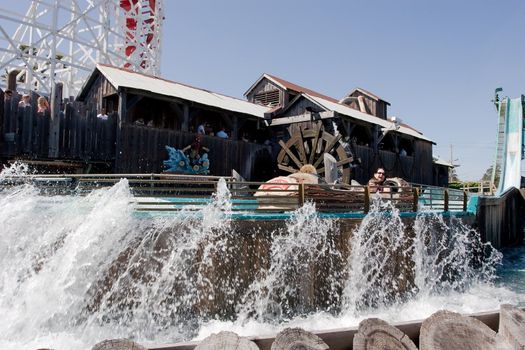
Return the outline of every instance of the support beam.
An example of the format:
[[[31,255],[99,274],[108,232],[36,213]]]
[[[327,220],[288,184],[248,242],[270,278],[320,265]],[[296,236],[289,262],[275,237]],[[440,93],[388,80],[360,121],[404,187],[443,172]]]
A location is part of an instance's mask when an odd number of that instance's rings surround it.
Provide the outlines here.
[[[129,123],[127,113],[127,91],[121,88],[119,88],[118,94],[119,98],[118,107],[118,117],[116,131],[116,144],[115,165],[115,169],[114,169],[117,173],[122,172],[122,168],[123,154],[122,152],[124,143],[123,134],[123,126]]]
[[[182,131],[187,132],[189,131],[190,115],[189,106],[186,104],[184,104],[183,107],[182,119],[181,128]]]
[[[51,118],[49,126],[49,137],[48,156],[51,158],[57,158],[59,153],[59,144],[60,136],[59,138],[60,126],[60,110],[62,99],[62,90],[63,86],[62,83],[56,83],[53,89],[53,92],[51,96]]]

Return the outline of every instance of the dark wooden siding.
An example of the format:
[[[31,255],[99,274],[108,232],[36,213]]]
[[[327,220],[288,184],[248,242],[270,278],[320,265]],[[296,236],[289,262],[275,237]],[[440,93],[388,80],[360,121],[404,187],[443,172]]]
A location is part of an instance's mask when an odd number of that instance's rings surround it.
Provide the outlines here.
[[[49,157],[49,114],[37,114],[34,107],[18,108],[18,97],[14,97],[12,101],[4,106],[4,101],[0,101],[1,121],[3,132],[0,138],[0,156],[5,159],[16,157],[39,160],[48,160],[57,159],[89,162],[114,162],[118,151],[119,156],[114,171],[124,173],[156,173],[164,171],[163,161],[168,159],[166,145],[181,149],[193,142],[196,136],[194,133],[129,124],[123,125],[121,134],[122,140],[120,149],[116,150],[118,113],[110,113],[108,121],[97,118],[96,103],[66,102],[63,110],[59,112],[58,157]],[[261,161],[270,169],[262,169],[267,172],[266,180],[271,174],[271,148],[265,145],[249,142],[222,139],[210,136],[203,136],[202,145],[210,149],[210,174],[230,176],[233,168],[247,179],[258,178],[261,174],[261,170],[256,170],[257,162]]]
[[[60,125],[58,135],[58,155],[58,159],[90,161],[111,161],[115,159],[116,114],[110,115],[108,120],[101,120],[96,117],[96,112],[93,106],[86,106],[81,103],[64,103],[64,110],[59,112]],[[37,113],[34,106],[22,108],[17,107],[18,99],[13,97],[13,101],[5,107],[1,123],[5,131],[0,138],[0,156],[4,158],[19,157],[30,159],[49,159],[50,112],[43,113]]]
[[[192,133],[133,125],[125,125],[122,129],[122,159],[119,159],[116,165],[116,172],[123,173],[157,173],[163,171],[163,161],[169,159],[165,146],[167,145],[181,150],[193,142],[196,135]],[[254,176],[253,171],[256,161],[259,157],[263,157],[271,151],[269,147],[264,145],[240,141],[226,140],[210,136],[203,136],[201,144],[209,149],[210,167],[210,174],[224,176],[231,176],[231,170],[235,169],[245,178],[250,179]]]
[[[260,81],[250,92],[246,97],[250,102],[257,103],[254,96],[264,93],[266,93],[277,90],[279,91],[279,103],[284,104],[288,103],[286,96],[285,90],[265,78]]]
[[[376,154],[373,149],[369,147],[355,145],[353,148],[356,154],[353,157],[361,159],[361,165],[353,169],[353,174],[351,177],[362,184],[366,184],[378,167],[383,167],[387,173],[387,177],[400,177],[412,183],[425,184],[432,184],[433,177],[432,168],[432,144],[422,141],[415,141],[415,151],[413,156],[403,156],[390,151],[379,150]]]
[[[477,213],[477,221],[483,241],[489,242],[497,249],[508,246],[522,244],[523,242],[523,220],[525,212],[525,205],[523,196],[519,189],[513,188],[506,192],[500,197],[479,197]]]
[[[106,108],[108,112],[117,112],[117,102],[113,99],[108,97],[112,97],[116,98],[117,91],[109,82],[106,78],[99,74],[98,74],[83,98],[83,101],[87,101],[94,105],[95,110],[99,110],[102,108]],[[108,99],[107,101],[104,101],[104,97]]]
[[[376,116],[383,119],[387,119],[387,102],[380,100],[379,101],[359,91],[355,91],[349,96],[354,97],[363,96],[365,104],[367,109],[366,113]],[[348,100],[345,104],[354,109],[359,110],[361,109],[357,100]]]

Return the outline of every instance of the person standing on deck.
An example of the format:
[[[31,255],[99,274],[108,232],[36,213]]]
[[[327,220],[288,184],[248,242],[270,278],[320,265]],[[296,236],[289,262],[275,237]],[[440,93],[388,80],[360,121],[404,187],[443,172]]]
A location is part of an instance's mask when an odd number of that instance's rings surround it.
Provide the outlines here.
[[[202,123],[198,125],[197,130],[197,134],[201,135],[205,135],[206,134],[205,129],[204,123],[203,125]]]
[[[30,101],[30,95],[28,94],[23,94],[22,98],[19,103],[18,106],[22,108],[29,107],[31,106]]]
[[[104,120],[108,120],[108,114],[107,116],[105,108],[102,108],[100,111],[100,112],[97,116],[98,119]]]
[[[46,98],[42,96],[40,96],[37,100],[37,104],[38,108],[37,113],[39,113],[44,114],[50,110],[50,107],[48,102]]]
[[[224,127],[218,132],[217,132],[216,136],[223,139],[228,139],[229,137],[227,133],[226,134],[225,129]]]

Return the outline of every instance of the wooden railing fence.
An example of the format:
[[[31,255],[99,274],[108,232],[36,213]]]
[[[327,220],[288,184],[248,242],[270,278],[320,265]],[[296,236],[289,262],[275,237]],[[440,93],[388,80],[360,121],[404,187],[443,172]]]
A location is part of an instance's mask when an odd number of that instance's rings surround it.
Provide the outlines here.
[[[0,188],[23,183],[34,183],[45,194],[87,194],[94,189],[113,185],[125,177],[137,202],[137,211],[175,211],[183,209],[198,209],[210,203],[212,194],[217,192],[220,176],[197,176],[166,174],[118,174],[116,175],[79,175],[13,176],[3,178],[0,182]],[[231,195],[233,211],[280,212],[295,210],[307,202],[314,202],[317,210],[321,212],[344,213],[360,213],[365,214],[369,212],[371,199],[377,194],[370,194],[366,186],[316,184],[293,184],[287,189],[258,189],[262,182],[251,182],[237,181],[230,177],[225,177],[226,185]],[[426,210],[441,212],[466,212],[465,192],[429,186],[406,186],[404,187],[390,187],[390,191],[378,194],[382,199],[390,202],[402,212],[412,212]]]

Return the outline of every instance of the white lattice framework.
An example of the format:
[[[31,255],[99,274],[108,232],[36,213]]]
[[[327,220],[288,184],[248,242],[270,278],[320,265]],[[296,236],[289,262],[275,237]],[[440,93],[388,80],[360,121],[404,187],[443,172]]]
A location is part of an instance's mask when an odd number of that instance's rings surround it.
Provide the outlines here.
[[[32,0],[25,14],[16,13],[9,8],[7,2],[3,4],[0,13],[0,87],[7,88],[9,74],[16,75],[18,90],[27,92],[31,90],[50,96],[53,85],[58,82],[63,83],[65,96],[74,96],[79,91],[88,75],[94,68],[97,63],[105,63],[156,76],[160,75],[160,64],[163,15],[163,0]]]

